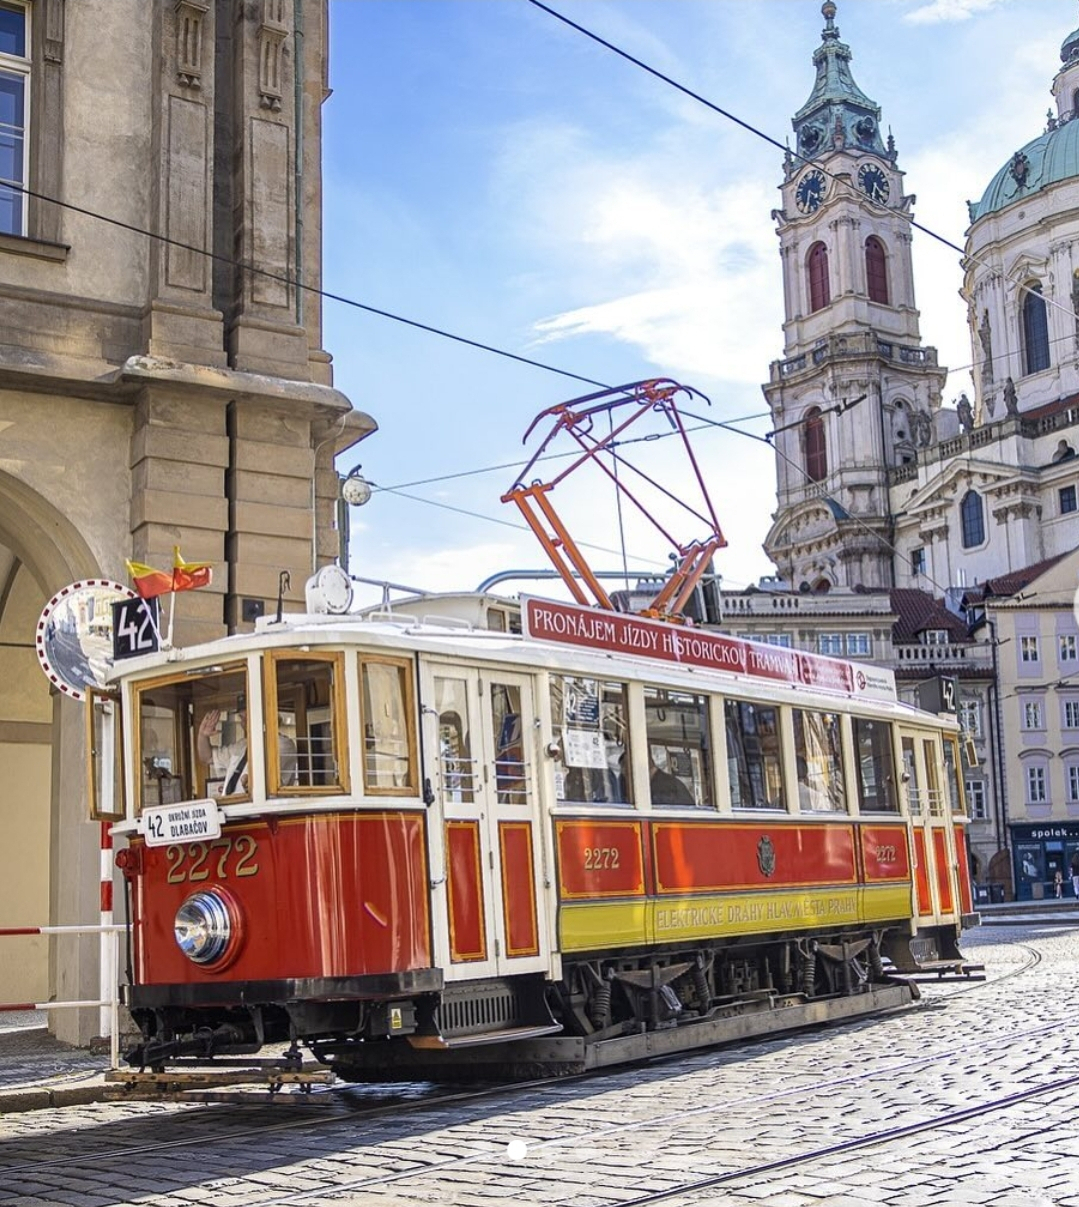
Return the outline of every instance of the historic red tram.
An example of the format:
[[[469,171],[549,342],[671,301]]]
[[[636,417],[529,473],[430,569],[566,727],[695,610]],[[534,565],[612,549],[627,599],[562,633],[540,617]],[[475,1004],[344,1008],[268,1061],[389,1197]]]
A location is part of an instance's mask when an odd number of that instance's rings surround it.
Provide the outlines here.
[[[260,621],[256,632],[118,663],[112,686],[91,708],[97,804],[124,812],[115,828],[130,917],[126,1001],[143,1037],[126,1058],[145,1068],[250,1054],[275,1041],[303,1045],[346,1078],[452,1077],[527,1068],[580,1069],[904,1004],[917,990],[897,973],[960,962],[957,941],[971,903],[956,725],[900,703],[889,671],[737,639],[714,631],[571,604],[525,599],[520,609],[490,597],[424,598],[367,617],[342,613],[330,569],[307,614]]]

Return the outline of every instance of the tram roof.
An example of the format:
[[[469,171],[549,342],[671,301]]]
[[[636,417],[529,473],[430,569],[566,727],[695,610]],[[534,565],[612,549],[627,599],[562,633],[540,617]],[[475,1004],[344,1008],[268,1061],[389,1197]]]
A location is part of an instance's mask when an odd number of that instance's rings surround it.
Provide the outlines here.
[[[539,637],[476,627],[446,614],[426,615],[422,610],[423,597],[418,597],[405,609],[329,614],[286,613],[281,620],[262,618],[254,632],[232,635],[194,646],[168,649],[117,663],[111,681],[151,679],[171,670],[207,670],[224,661],[232,662],[269,650],[292,647],[365,647],[397,653],[417,653],[444,660],[462,659],[474,664],[498,664],[524,671],[539,669],[611,680],[630,679],[683,690],[727,694],[755,701],[850,709],[860,713],[939,724],[938,718],[896,698],[863,697],[849,692],[653,658],[647,655],[581,645],[567,645]],[[701,628],[687,629],[625,614],[587,611],[602,621],[630,621],[662,628],[680,636],[752,646],[772,657],[777,649]],[[514,603],[501,597],[485,597],[501,608]],[[883,670],[866,664],[847,664],[879,673]],[[471,611],[483,597],[468,595]],[[432,597],[447,602],[452,596]]]

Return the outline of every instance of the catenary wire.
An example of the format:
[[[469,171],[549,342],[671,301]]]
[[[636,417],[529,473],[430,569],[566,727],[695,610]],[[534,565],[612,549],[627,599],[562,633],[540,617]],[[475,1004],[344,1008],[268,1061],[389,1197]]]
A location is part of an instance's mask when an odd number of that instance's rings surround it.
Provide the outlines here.
[[[526,0],[530,4],[625,60],[788,155],[804,164],[811,163],[834,182],[846,187],[849,183],[820,163],[779,141],[764,131],[711,101],[591,30],[578,23],[539,0]],[[967,261],[989,269],[993,277],[1002,279],[1002,274],[995,272],[983,260],[967,251],[949,238],[920,223],[911,216],[899,215],[906,218],[910,226],[956,252]],[[1042,297],[1045,304],[1054,306],[1072,317],[1076,310],[1063,305],[1052,298]],[[948,370],[949,374],[976,367],[974,364]],[[1023,284],[1019,290],[1028,290]]]

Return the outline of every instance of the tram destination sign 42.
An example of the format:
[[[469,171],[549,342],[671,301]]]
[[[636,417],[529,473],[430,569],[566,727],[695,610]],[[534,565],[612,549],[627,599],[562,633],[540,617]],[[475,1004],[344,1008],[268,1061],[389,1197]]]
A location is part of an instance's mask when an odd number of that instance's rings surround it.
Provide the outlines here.
[[[161,846],[195,840],[217,839],[221,833],[221,816],[215,800],[200,800],[143,809],[140,820],[140,828],[147,846]]]
[[[527,638],[646,658],[838,692],[861,698],[893,701],[897,698],[894,675],[887,669],[740,639],[705,629],[678,626],[645,618],[524,596],[522,600],[523,626]]]

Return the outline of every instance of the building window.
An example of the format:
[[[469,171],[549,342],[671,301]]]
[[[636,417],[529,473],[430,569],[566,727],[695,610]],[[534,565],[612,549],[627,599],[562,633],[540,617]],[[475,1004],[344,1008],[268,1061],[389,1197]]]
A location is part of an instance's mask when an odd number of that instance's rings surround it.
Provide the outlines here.
[[[920,575],[925,573],[926,569],[926,552],[924,547],[919,547],[912,550],[910,559],[911,571],[913,575]]]
[[[1067,780],[1067,799],[1068,803],[1079,803],[1079,765],[1072,764],[1066,768]]]
[[[987,819],[985,784],[984,780],[975,780],[969,779],[965,781],[966,797],[970,811],[970,816],[975,820],[983,820]]]
[[[1046,779],[1046,770],[1044,766],[1028,766],[1026,770],[1027,804],[1034,804],[1046,803],[1048,799]]]
[[[1077,494],[1075,485],[1070,485],[1059,489],[1059,508],[1061,514],[1074,513],[1077,509]]]
[[[885,305],[889,305],[886,252],[882,243],[876,236],[870,236],[865,242],[865,257],[868,295],[870,300]]]
[[[792,648],[792,640],[790,634],[763,634],[756,639],[767,644],[784,648]]]
[[[871,652],[871,639],[869,633],[847,633],[846,638],[846,655],[851,656],[868,656]]]
[[[1026,701],[1023,707],[1023,728],[1029,730],[1039,730],[1043,728],[1042,717],[1042,706],[1040,702],[1036,701]]]
[[[1064,717],[1063,726],[1067,729],[1079,729],[1079,701],[1064,701]]]
[[[982,731],[981,706],[979,700],[966,699],[959,702],[959,717],[961,726],[965,734],[972,738],[982,738]]]
[[[984,512],[981,498],[976,491],[968,491],[961,502],[961,516],[962,546],[968,549],[982,544],[985,539]]]
[[[817,640],[818,653],[831,656],[842,655],[844,651],[844,641],[843,634],[835,633],[820,633]]]
[[[1073,662],[1079,660],[1079,648],[1077,648],[1077,639],[1076,635],[1070,634],[1063,634],[1059,636],[1059,659],[1061,663],[1068,662]]]
[[[1022,309],[1025,362],[1025,373],[1030,374],[1038,373],[1050,367],[1050,358],[1046,302],[1043,296],[1041,282],[1032,282],[1025,287]]]
[[[1020,638],[1020,647],[1021,661],[1024,663],[1031,663],[1040,661],[1039,642],[1038,636],[1024,636]]]
[[[947,630],[941,629],[928,629],[923,631],[923,642],[927,645],[947,645],[949,642],[949,634]]]
[[[28,178],[28,132],[26,123],[30,86],[29,29],[29,12],[22,4],[0,2],[0,233],[22,235],[26,233],[26,199],[23,193],[8,186],[26,186]]]
[[[810,312],[817,312],[830,304],[829,260],[826,246],[822,242],[813,244],[808,256],[808,268],[810,299]]]
[[[821,482],[826,478],[828,470],[824,422],[820,408],[814,406],[807,413],[804,423],[805,455],[805,473],[811,482]]]

